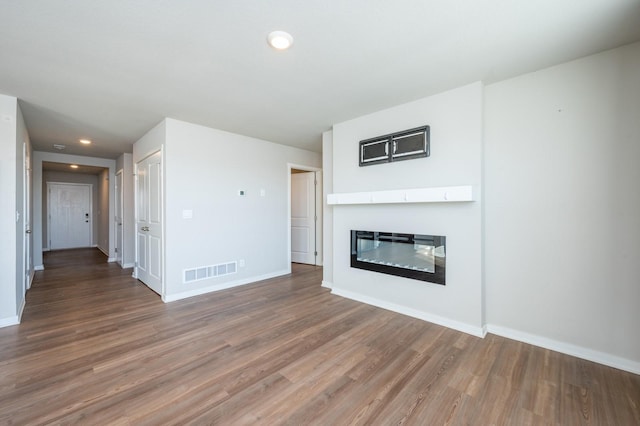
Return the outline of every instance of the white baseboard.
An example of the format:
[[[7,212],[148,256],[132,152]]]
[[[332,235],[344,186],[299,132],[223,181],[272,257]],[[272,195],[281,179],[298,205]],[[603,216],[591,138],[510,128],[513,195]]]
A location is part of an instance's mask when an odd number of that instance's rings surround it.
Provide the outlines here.
[[[323,280],[321,285],[322,287],[332,289],[333,287],[333,283],[328,281]]]
[[[45,268],[43,264],[41,265],[35,265],[34,267],[34,271],[41,271],[45,270]]]
[[[252,283],[280,276],[289,274],[291,271],[286,269],[262,275],[250,277],[234,281],[226,282],[187,291],[163,296],[162,300],[166,303],[217,291]]]
[[[6,327],[9,326],[18,325],[20,322],[20,318],[17,316],[13,316],[15,317],[0,318],[0,328]]]
[[[43,252],[47,252],[51,250],[47,247],[43,248],[42,249]]]
[[[486,333],[485,327],[478,327],[446,318],[421,311],[374,298],[350,291],[337,288],[332,288],[332,294],[334,294],[371,305],[409,316],[440,325],[479,337],[484,337]]]
[[[109,263],[117,262],[116,261],[117,259],[113,257],[109,257],[107,261]]]
[[[18,322],[22,321],[21,320],[22,315],[26,305],[26,297],[23,297],[22,303],[18,313]]]
[[[640,362],[635,361],[579,346],[516,330],[496,325],[487,325],[487,329],[489,333],[548,349],[594,362],[636,374],[640,374]]]
[[[99,252],[100,251],[108,257],[108,260],[109,258],[110,260],[109,255],[108,251],[105,251],[102,247],[98,246],[94,246],[94,248],[98,248]]]
[[[135,265],[136,264],[132,262],[130,263],[125,263],[120,266],[124,269],[129,268],[133,268]]]
[[[28,291],[31,287],[35,276],[35,272],[36,271],[32,270],[29,273],[29,279],[27,285],[27,289]]]

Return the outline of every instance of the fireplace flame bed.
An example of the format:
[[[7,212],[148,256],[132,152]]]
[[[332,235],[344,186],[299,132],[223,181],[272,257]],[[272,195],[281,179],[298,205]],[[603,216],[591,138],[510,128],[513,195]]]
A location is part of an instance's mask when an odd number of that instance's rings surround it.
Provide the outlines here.
[[[419,234],[409,234],[373,231],[351,230],[351,267],[424,281],[437,284],[445,285],[446,257],[446,237],[442,236]]]

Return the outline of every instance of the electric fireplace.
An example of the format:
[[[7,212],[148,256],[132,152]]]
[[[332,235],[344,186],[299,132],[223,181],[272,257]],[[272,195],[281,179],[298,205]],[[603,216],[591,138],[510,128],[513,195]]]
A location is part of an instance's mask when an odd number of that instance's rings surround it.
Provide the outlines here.
[[[415,234],[408,234],[371,231],[351,230],[351,267],[445,285],[446,255],[446,236]]]

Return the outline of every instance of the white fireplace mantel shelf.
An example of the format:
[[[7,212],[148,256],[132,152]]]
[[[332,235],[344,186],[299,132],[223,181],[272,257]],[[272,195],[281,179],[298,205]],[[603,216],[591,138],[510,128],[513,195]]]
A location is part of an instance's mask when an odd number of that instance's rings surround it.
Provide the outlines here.
[[[405,189],[395,190],[327,194],[327,204],[332,205],[374,204],[409,203],[417,203],[468,202],[473,201],[473,195],[472,186],[469,185],[465,186],[457,186]]]

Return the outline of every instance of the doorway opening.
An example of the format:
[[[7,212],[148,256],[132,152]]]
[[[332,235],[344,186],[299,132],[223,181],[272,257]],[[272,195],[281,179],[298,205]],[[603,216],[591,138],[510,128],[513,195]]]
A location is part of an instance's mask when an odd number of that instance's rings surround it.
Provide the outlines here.
[[[42,161],[42,203],[43,209],[42,232],[42,250],[46,251],[84,247],[96,247],[107,256],[107,261],[113,261],[108,254],[112,243],[110,217],[110,185],[108,168],[78,164],[59,163]]]
[[[318,168],[294,165],[289,165],[289,239],[288,237],[290,262],[322,266],[322,171]]]

